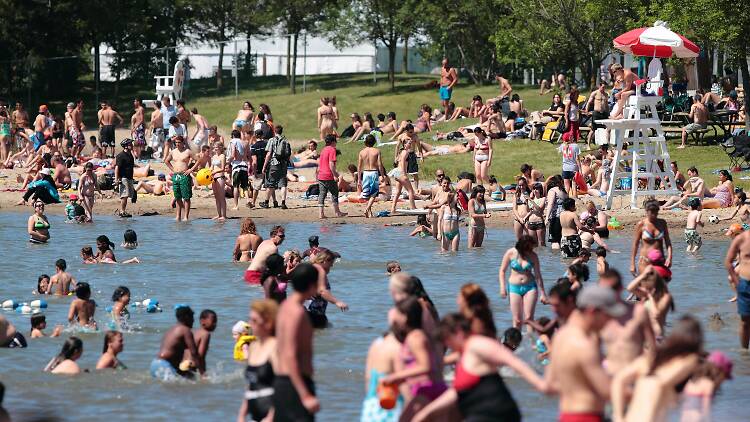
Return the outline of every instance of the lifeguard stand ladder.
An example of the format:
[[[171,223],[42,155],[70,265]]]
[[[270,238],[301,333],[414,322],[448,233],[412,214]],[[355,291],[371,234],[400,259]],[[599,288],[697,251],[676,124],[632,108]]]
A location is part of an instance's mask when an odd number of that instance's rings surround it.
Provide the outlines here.
[[[610,132],[609,142],[615,144],[616,150],[611,169],[606,205],[606,209],[611,209],[614,196],[630,195],[631,208],[638,208],[637,196],[676,195],[680,193],[676,186],[675,177],[671,169],[671,164],[666,141],[656,109],[660,97],[633,95],[629,99],[624,111],[624,118],[620,120],[599,120]],[[656,178],[666,182],[666,189],[657,189]],[[639,180],[646,180],[646,189],[639,189]],[[628,157],[623,154],[623,146],[628,143]],[[657,163],[662,160],[662,169]],[[639,86],[636,92],[641,92]],[[616,186],[620,182],[619,190]]]
[[[176,101],[182,99],[182,93],[184,82],[184,65],[182,60],[178,60],[175,64],[173,76],[155,76],[156,84],[156,99],[160,100],[165,96],[169,97],[173,106]]]

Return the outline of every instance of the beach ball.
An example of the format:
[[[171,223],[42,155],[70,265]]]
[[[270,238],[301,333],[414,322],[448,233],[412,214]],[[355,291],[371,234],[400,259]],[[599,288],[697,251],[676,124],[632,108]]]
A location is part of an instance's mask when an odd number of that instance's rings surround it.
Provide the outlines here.
[[[204,169],[199,170],[196,175],[196,179],[197,183],[201,186],[207,186],[211,184],[212,180],[211,174],[211,170],[207,168],[202,168]]]

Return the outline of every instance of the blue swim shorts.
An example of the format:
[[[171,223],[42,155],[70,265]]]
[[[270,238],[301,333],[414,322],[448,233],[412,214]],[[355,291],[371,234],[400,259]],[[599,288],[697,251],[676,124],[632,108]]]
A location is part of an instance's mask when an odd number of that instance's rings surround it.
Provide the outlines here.
[[[441,86],[439,91],[439,95],[441,100],[450,100],[451,98],[452,93],[452,89],[447,87],[448,86]]]
[[[178,378],[178,374],[175,368],[167,361],[159,358],[155,358],[152,362],[150,368],[150,373],[152,377],[163,381],[167,381],[172,380]]]
[[[737,308],[739,316],[750,316],[750,281],[739,277],[739,283],[737,286]]]

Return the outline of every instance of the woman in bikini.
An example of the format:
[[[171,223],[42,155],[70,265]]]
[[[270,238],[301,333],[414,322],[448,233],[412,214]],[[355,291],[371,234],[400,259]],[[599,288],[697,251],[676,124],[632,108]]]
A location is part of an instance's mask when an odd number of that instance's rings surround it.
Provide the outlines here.
[[[373,129],[377,128],[372,115],[370,112],[364,112],[364,120],[359,128],[355,132],[351,139],[346,143],[358,140],[361,137],[366,134],[369,134]]]
[[[526,223],[526,231],[531,237],[535,238],[539,247],[545,247],[546,243],[545,240],[546,226],[544,220],[544,211],[546,207],[546,197],[544,193],[544,188],[543,184],[538,182],[533,185],[532,191],[529,200],[527,203],[530,209],[530,213]]]
[[[732,198],[734,190],[733,179],[730,173],[726,170],[719,170],[719,183],[716,187],[711,188],[702,203],[703,207],[707,209],[724,208],[732,206]]]
[[[212,157],[210,164],[212,180],[212,188],[215,200],[217,212],[217,216],[212,219],[222,221],[226,220],[226,203],[225,186],[226,178],[224,170],[226,163],[226,157],[224,151],[224,146],[220,143],[213,144],[214,154]]]
[[[103,196],[101,191],[96,183],[96,177],[93,171],[93,163],[87,162],[84,166],[84,172],[81,176],[78,183],[79,194],[82,199],[82,205],[86,214],[86,222],[93,222],[93,210],[95,195],[97,191]]]
[[[416,122],[412,125],[414,129],[414,132],[419,133],[431,131],[432,128],[431,123],[431,117],[432,109],[428,104],[423,104],[420,108]],[[391,136],[390,141],[396,138],[407,130],[407,125],[412,124],[411,120],[405,120],[400,123],[398,130]]]
[[[233,252],[233,261],[238,262],[250,262],[252,259],[258,247],[263,240],[261,236],[258,235],[254,221],[248,217],[242,219],[240,235],[238,235]]]
[[[338,136],[338,131],[337,133],[338,126],[338,122],[340,117],[336,103],[336,96],[334,96],[330,98],[329,104],[331,107],[333,114],[333,133]]]
[[[485,199],[485,190],[483,186],[479,185],[473,188],[468,204],[469,219],[468,242],[468,248],[481,247],[485,236],[485,218],[490,218],[490,215],[487,211]]]
[[[478,185],[489,186],[489,169],[491,166],[493,153],[491,140],[482,128],[476,127],[474,130],[475,139],[474,158],[474,165],[475,173]]]
[[[397,203],[400,198],[401,193],[403,189],[406,189],[409,197],[409,205],[411,209],[415,209],[416,207],[414,200],[414,189],[408,177],[407,166],[408,158],[412,148],[412,142],[411,138],[407,138],[400,153],[399,153],[397,161],[397,168],[394,169],[388,174],[396,180],[397,184],[396,192],[393,196],[393,201],[391,210],[391,214],[395,213]]]
[[[531,192],[528,185],[527,179],[524,177],[518,177],[515,193],[515,200],[513,204],[512,213],[514,220],[514,229],[517,240],[527,235],[526,224],[530,215],[530,208],[528,204]]]
[[[44,202],[40,200],[36,200],[33,204],[35,213],[28,218],[27,230],[30,237],[30,242],[35,243],[46,243],[50,238],[49,228],[51,227],[48,219],[44,213],[45,206]]]
[[[460,107],[456,108],[452,116],[450,116],[449,120],[456,120],[460,117],[473,118],[479,118],[479,113],[483,106],[483,101],[481,96],[475,95],[469,107],[468,108]]]
[[[330,103],[329,97],[325,97],[320,99],[320,105],[317,111],[317,126],[319,129],[320,136],[320,140],[323,141],[326,135],[330,134],[334,134],[334,113],[332,108],[329,103]]]
[[[674,310],[674,303],[672,295],[669,292],[666,281],[657,272],[652,265],[647,265],[643,270],[641,274],[637,277],[627,286],[627,290],[635,295],[643,304],[650,318],[652,329],[658,342],[663,337],[668,313]]]
[[[725,218],[721,218],[720,221],[728,221],[732,220],[739,215],[739,219],[740,219],[743,230],[750,230],[750,205],[746,204],[747,196],[744,191],[738,191],[735,195],[734,205],[737,207],[734,212],[731,216]]]
[[[506,251],[501,264],[499,272],[500,294],[502,298],[508,297],[510,292],[510,306],[513,319],[512,323],[514,328],[520,328],[525,321],[534,319],[536,303],[539,298],[543,304],[547,302],[538,256],[534,251],[537,242],[531,236],[525,235],[516,242],[515,247]],[[506,282],[506,272],[510,267],[510,276]]]
[[[636,224],[634,236],[632,244],[630,264],[630,271],[634,276],[643,271],[649,263],[647,256],[649,251],[653,249],[657,249],[666,257],[665,262],[665,267],[671,267],[672,259],[672,246],[667,224],[666,220],[658,218],[658,213],[660,208],[658,202],[654,200],[649,200],[644,205],[647,216]],[[638,264],[636,268],[636,257],[638,255]]]
[[[442,223],[442,228],[441,251],[446,252],[448,251],[457,252],[460,240],[459,221],[461,213],[457,206],[456,196],[454,192],[448,193],[448,200],[446,204],[441,207]]]

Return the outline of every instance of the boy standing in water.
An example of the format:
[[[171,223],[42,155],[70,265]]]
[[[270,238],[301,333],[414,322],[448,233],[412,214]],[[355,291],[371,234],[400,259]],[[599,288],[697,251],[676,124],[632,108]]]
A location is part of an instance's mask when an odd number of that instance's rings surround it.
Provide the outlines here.
[[[47,288],[46,294],[51,294],[53,287],[57,284],[55,295],[62,296],[68,295],[72,283],[74,289],[76,286],[76,281],[70,274],[66,272],[67,264],[64,259],[59,259],[55,262],[56,272],[51,278]]]
[[[216,329],[217,323],[217,314],[212,310],[207,309],[202,311],[199,317],[200,327],[193,333],[199,358],[197,362],[202,366],[198,366],[199,371],[204,375],[206,368],[206,356],[208,352],[211,337],[211,333]]]
[[[76,321],[80,326],[96,330],[97,329],[97,325],[94,319],[94,316],[96,305],[94,301],[90,299],[91,291],[89,284],[85,282],[80,282],[75,291],[77,298],[71,302],[68,315],[68,320],[72,325]]]
[[[291,282],[295,291],[280,306],[276,323],[277,350],[278,366],[275,371],[273,404],[275,409],[274,421],[314,421],[314,415],[320,408],[320,404],[315,394],[315,387],[312,379],[313,371],[312,361],[313,349],[313,329],[303,304],[317,292],[319,271],[311,264],[301,263],[291,272]]]
[[[701,219],[702,215],[702,205],[699,198],[693,197],[687,202],[691,209],[690,213],[688,214],[686,227],[684,233],[687,245],[686,252],[697,252],[700,248],[702,244],[702,240],[700,234],[697,230],[700,225],[701,228],[704,224]]]
[[[201,357],[198,352],[192,330],[191,330],[194,323],[194,313],[190,307],[185,305],[178,305],[175,311],[177,323],[173,326],[164,334],[158,355],[151,363],[150,370],[152,377],[167,381],[176,377],[176,376],[189,377],[190,373],[179,369],[180,365],[183,360],[186,351],[189,352],[189,356],[195,356],[198,360],[197,368],[202,376],[205,365],[200,361]]]

